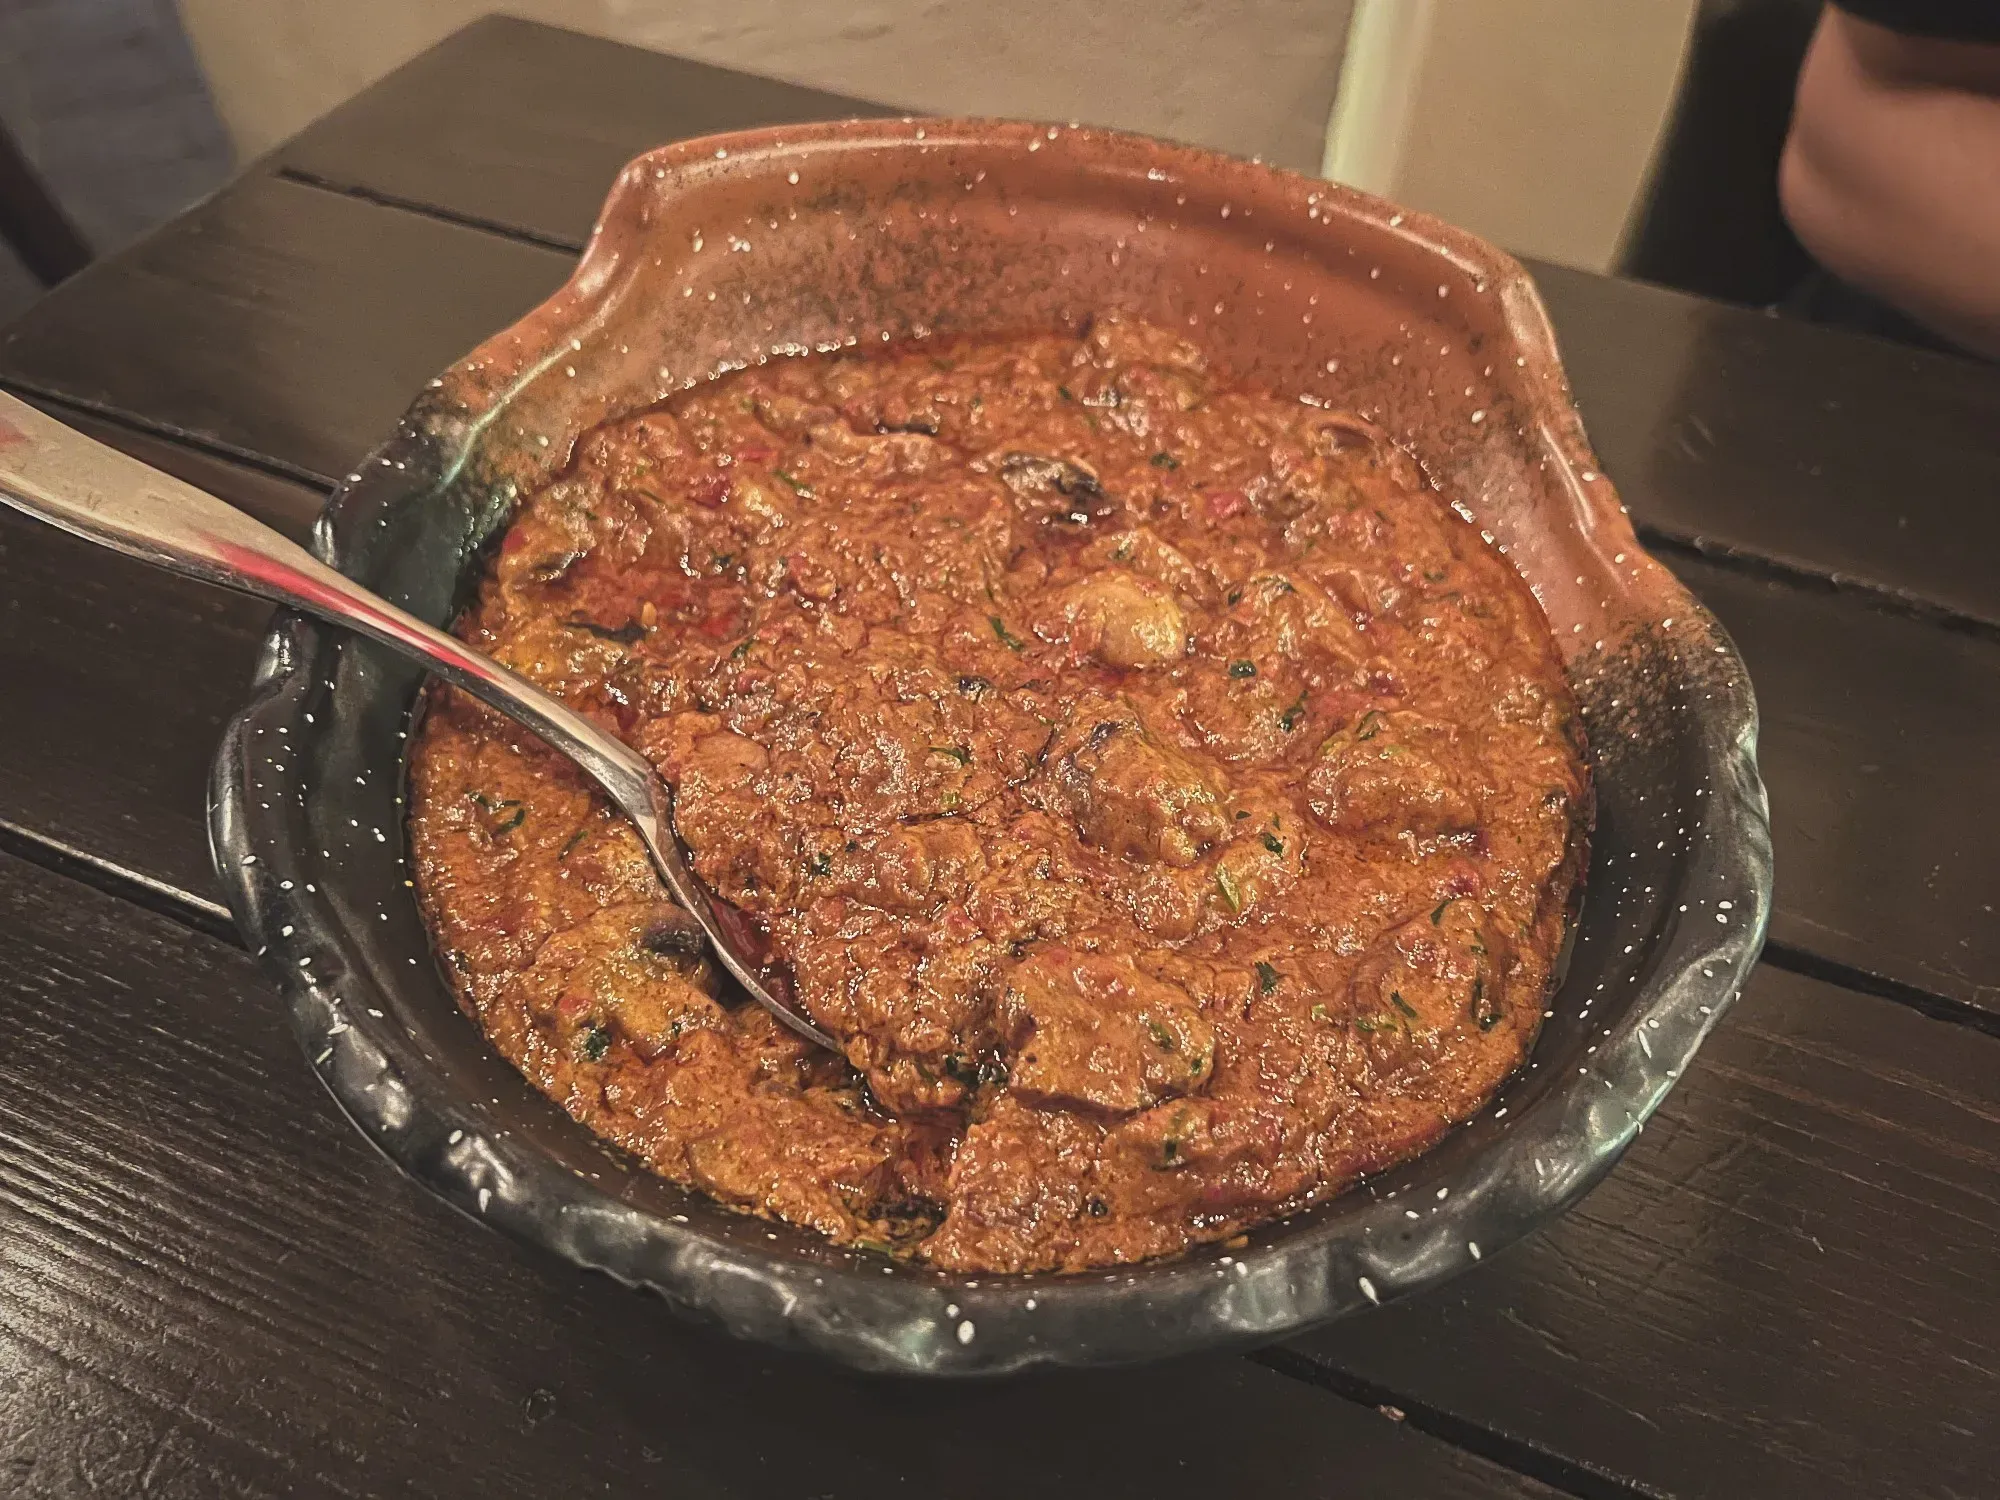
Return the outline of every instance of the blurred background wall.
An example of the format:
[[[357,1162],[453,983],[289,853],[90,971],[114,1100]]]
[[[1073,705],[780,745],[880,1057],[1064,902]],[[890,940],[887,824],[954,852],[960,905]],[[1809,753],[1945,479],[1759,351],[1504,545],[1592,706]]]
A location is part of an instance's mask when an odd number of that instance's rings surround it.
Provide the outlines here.
[[[217,116],[171,0],[0,0],[0,122],[12,146],[48,181],[74,231],[98,254],[114,249],[221,183],[233,164],[231,144]],[[40,293],[40,282],[5,243],[0,243],[0,321]]]
[[[653,48],[926,112],[993,113],[1117,125],[1207,144],[1309,170],[1318,166],[1351,8],[1350,0],[873,0],[510,0],[497,8]],[[493,0],[180,0],[189,33],[214,86],[221,111],[245,155],[263,150],[411,55],[496,5]]]
[[[1349,180],[1452,219],[1517,250],[1591,268],[1610,266],[1675,86],[1694,0],[1155,0],[1014,0],[512,0],[517,13],[647,46],[919,110],[1073,118],[1167,135],[1313,172],[1346,156],[1369,169]],[[179,0],[223,117],[245,156],[260,152],[491,5],[491,0]],[[1336,92],[1363,105],[1336,117],[1346,141],[1327,141]]]
[[[1697,3],[1689,0],[1359,0],[1324,159],[1327,174],[1463,225],[1511,250],[1595,271],[1613,267],[1674,95]]]

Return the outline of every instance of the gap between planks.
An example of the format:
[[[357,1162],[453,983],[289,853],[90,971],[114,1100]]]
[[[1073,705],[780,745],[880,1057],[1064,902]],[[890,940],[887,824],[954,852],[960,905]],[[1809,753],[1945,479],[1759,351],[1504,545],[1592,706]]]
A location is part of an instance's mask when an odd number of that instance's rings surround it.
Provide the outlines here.
[[[2000,1039],[2000,1014],[1970,1002],[1940,996],[1914,985],[1824,957],[1784,942],[1767,939],[1760,959],[1775,968],[1896,1003],[1935,1020],[1963,1026]]]
[[[1673,1500],[1666,1492],[1570,1459],[1505,1432],[1481,1426],[1424,1403],[1413,1403],[1390,1389],[1344,1371],[1332,1369],[1278,1344],[1250,1352],[1248,1358],[1272,1371],[1318,1387],[1358,1405],[1372,1407],[1389,1418],[1579,1500]]]
[[[1686,557],[1759,580],[1808,591],[1850,597],[1875,610],[1955,633],[2000,644],[2000,625],[1950,608],[1923,597],[1830,569],[1819,569],[1716,542],[1708,538],[1664,530],[1635,519],[1634,528],[1642,544],[1652,551]]]
[[[46,406],[98,419],[108,425],[170,442],[186,449],[330,495],[336,487],[335,478],[273,456],[243,448],[109,404],[81,398],[35,381],[0,375],[0,390]]]

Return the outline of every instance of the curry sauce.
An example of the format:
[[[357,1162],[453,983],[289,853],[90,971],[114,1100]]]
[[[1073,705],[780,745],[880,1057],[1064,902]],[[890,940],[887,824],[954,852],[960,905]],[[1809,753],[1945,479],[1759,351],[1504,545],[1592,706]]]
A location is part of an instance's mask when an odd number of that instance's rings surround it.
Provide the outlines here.
[[[587,433],[559,478],[524,498],[459,633],[643,751],[677,789],[677,825],[703,879],[767,933],[805,1007],[845,1055],[814,1049],[721,983],[690,921],[669,902],[636,835],[559,755],[460,693],[437,691],[412,755],[412,833],[420,894],[459,999],[505,1055],[570,1114],[665,1175],[739,1207],[956,1270],[1074,1269],[1168,1254],[1304,1205],[1422,1149],[1489,1097],[1532,1046],[1582,859],[1591,808],[1578,719],[1544,617],[1520,578],[1399,451],[1359,418],[1231,383],[1169,332],[1105,317],[1083,333],[984,337],[770,361]]]

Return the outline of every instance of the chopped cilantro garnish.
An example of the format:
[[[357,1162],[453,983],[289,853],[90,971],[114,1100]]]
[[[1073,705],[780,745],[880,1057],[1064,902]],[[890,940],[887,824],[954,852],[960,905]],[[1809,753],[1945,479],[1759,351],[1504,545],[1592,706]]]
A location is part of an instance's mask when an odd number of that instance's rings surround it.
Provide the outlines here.
[[[607,1053],[613,1037],[609,1029],[600,1023],[592,1022],[579,1033],[578,1046],[583,1057],[591,1062],[601,1061]]]
[[[1406,1016],[1415,1019],[1418,1015],[1416,1009],[1411,1006],[1398,991],[1392,991],[1390,997],[1392,1004]]]
[[[1163,451],[1154,453],[1149,461],[1155,467],[1170,470],[1177,469],[1180,465],[1179,460],[1169,453]]]
[[[1267,850],[1276,855],[1283,855],[1285,847],[1284,842],[1269,832],[1264,832],[1262,836],[1262,843]]]
[[[1271,994],[1281,981],[1282,976],[1272,965],[1264,961],[1258,961],[1254,967],[1258,977],[1260,992],[1264,994]]]
[[[1293,732],[1305,715],[1306,691],[1302,689],[1297,699],[1281,715],[1281,728],[1288,733]]]
[[[1483,978],[1475,976],[1468,1011],[1483,1032],[1489,1030],[1502,1018],[1498,1008],[1487,1003]]]
[[[1228,674],[1231,678],[1250,678],[1257,675],[1257,670],[1254,662],[1247,660],[1236,660],[1229,663],[1227,670]]]
[[[1215,883],[1220,894],[1232,912],[1241,912],[1243,903],[1241,889],[1232,872],[1225,866],[1218,866],[1215,875]]]
[[[814,492],[810,487],[786,471],[776,469],[774,476],[789,487],[802,498],[810,499],[814,497]]]
[[[1025,649],[1025,642],[1011,633],[998,615],[991,615],[988,620],[999,641],[1009,649],[1018,652]]]
[[[969,765],[971,753],[967,747],[931,745],[929,749],[931,754],[943,756],[953,759],[961,766]]]

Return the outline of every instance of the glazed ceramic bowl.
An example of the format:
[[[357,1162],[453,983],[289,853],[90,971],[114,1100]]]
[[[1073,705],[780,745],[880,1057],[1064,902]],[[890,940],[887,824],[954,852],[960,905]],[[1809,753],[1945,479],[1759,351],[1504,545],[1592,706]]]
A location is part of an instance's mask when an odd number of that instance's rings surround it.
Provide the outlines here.
[[[1252,1232],[1246,1246],[1078,1276],[964,1278],[833,1246],[814,1235],[736,1215],[635,1168],[532,1089],[454,1006],[413,899],[404,828],[404,752],[422,677],[376,648],[292,614],[273,625],[251,703],[232,725],[215,770],[211,833],[239,924],[278,978],[311,1065],[356,1124],[410,1174],[473,1217],[748,1338],[805,1348],[872,1370],[951,1375],[1141,1360],[1199,1347],[1267,1341],[1461,1273],[1570,1206],[1611,1167],[1742,985],[1765,931],[1771,868],[1752,693],[1739,658],[1717,623],[1644,551],[1586,445],[1535,288],[1514,262],[1464,233],[1359,194],[1233,159],[1112,132],[936,119],[793,127],[677,144],[644,155],[622,172],[573,279],[554,298],[435,380],[393,437],[331,501],[314,537],[322,557],[428,620],[443,623],[466,601],[518,495],[561,467],[579,433],[720,372],[772,357],[956,331],[1070,325],[1111,308],[1189,332],[1238,377],[1368,415],[1401,441],[1529,580],[1554,630],[1592,738],[1599,818],[1570,960],[1531,1062],[1484,1111],[1425,1155],[1328,1203]]]

